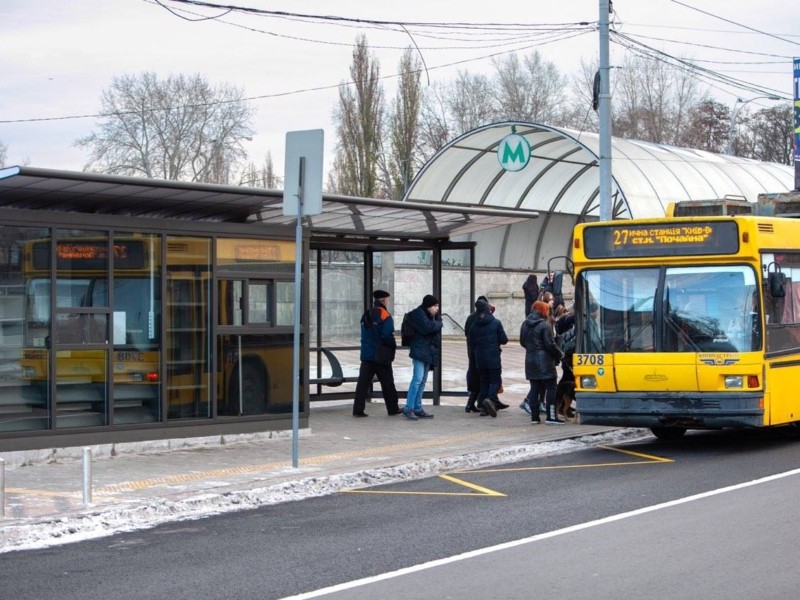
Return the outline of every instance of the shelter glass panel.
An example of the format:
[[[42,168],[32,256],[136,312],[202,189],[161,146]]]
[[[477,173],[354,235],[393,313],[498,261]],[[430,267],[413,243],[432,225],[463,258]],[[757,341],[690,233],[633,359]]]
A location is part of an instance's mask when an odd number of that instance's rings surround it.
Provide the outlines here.
[[[114,423],[130,423],[153,422],[161,420],[161,298],[162,294],[161,277],[161,237],[157,235],[139,234],[130,235],[114,237],[113,308],[113,372],[112,377],[113,389]]]
[[[164,311],[166,323],[166,335],[165,344],[167,375],[166,386],[168,418],[211,418],[211,360],[212,356],[211,339],[212,326],[211,297],[211,238],[171,236],[167,239],[166,265],[166,295]]]
[[[49,291],[49,270],[34,271],[30,258],[30,250],[35,240],[50,239],[49,229],[0,226],[0,431],[36,430],[49,428],[48,360],[44,345],[48,334],[50,309],[49,295],[40,306],[36,293],[37,283],[46,278]],[[37,345],[33,348],[34,331]]]

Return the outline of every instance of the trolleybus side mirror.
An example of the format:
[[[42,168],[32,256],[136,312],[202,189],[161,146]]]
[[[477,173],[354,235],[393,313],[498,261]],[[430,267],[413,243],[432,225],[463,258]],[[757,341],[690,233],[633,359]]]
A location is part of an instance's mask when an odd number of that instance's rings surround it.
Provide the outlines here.
[[[561,296],[562,292],[562,287],[563,271],[555,271],[553,274],[551,284],[551,293],[556,297]]]
[[[780,271],[780,267],[775,263],[770,263],[767,268],[768,287],[770,295],[774,298],[781,298],[785,297],[785,286],[786,278],[784,274]],[[775,269],[773,272],[769,270],[773,265]]]

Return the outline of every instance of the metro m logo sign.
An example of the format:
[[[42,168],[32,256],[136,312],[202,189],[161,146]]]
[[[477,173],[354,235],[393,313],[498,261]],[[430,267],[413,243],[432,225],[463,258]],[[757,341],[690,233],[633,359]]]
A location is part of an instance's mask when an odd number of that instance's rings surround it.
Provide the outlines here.
[[[510,134],[502,139],[498,146],[497,153],[498,162],[503,169],[508,171],[515,172],[524,168],[530,160],[531,154],[531,148],[526,138],[517,134]]]

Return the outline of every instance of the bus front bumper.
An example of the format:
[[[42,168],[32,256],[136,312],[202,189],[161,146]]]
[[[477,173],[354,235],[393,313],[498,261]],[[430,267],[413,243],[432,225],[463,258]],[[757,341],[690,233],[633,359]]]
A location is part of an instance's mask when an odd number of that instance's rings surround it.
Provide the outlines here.
[[[662,392],[655,394],[631,393],[617,393],[611,394],[578,392],[575,399],[581,424],[629,427],[681,427],[686,429],[736,427],[764,427],[763,392],[745,393],[711,393],[697,394],[673,392]]]

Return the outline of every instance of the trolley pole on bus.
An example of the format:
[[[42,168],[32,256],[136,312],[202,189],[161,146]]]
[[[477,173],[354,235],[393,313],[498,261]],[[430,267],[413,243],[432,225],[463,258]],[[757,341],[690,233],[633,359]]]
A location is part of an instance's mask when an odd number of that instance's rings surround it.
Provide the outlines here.
[[[302,264],[303,256],[302,217],[321,214],[322,196],[322,167],[324,132],[320,129],[286,133],[286,145],[284,179],[283,214],[287,216],[296,216],[295,247],[295,268],[293,358],[292,436],[292,468],[298,468],[299,464],[298,440],[299,436],[299,401],[301,380],[300,375],[300,352],[302,297]]]

